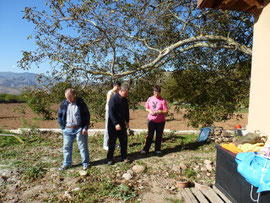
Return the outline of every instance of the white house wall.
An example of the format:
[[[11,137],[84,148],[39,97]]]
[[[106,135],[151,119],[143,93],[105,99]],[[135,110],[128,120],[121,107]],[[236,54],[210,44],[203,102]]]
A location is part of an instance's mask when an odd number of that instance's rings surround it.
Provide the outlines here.
[[[270,137],[270,0],[266,0],[264,8],[260,14],[255,15],[253,46],[252,63],[251,77],[250,100],[249,106],[248,127],[248,132],[254,132],[258,130],[262,133],[266,134]],[[268,140],[270,144],[270,139]]]

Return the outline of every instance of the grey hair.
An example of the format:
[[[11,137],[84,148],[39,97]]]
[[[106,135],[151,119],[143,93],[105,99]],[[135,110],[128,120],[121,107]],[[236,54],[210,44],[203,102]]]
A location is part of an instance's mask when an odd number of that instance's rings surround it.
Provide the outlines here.
[[[75,89],[71,88],[69,88],[65,90],[65,94],[70,93],[73,95],[76,95],[76,93]]]
[[[124,84],[122,84],[120,88],[121,91],[125,91],[124,92],[129,90],[129,89],[128,85]]]

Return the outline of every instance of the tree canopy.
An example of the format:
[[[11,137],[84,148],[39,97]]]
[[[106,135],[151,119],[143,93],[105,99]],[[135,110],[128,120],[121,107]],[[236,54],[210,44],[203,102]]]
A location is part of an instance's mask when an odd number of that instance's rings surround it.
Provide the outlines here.
[[[26,7],[24,18],[35,24],[34,36],[28,36],[36,41],[37,50],[23,51],[23,57],[18,63],[21,68],[28,69],[34,64],[38,65],[45,61],[49,61],[51,65],[51,79],[58,81],[64,78],[68,81],[76,81],[82,79],[85,83],[92,82],[102,82],[117,78],[132,79],[132,84],[142,89],[149,86],[148,81],[154,82],[150,78],[156,70],[163,72],[170,72],[169,76],[171,80],[167,84],[163,84],[168,94],[167,99],[181,103],[187,103],[193,106],[185,116],[191,120],[191,124],[195,126],[199,124],[208,125],[217,120],[226,120],[240,105],[245,104],[248,97],[250,70],[250,64],[252,49],[253,18],[247,13],[207,9],[201,10],[196,8],[197,0],[166,0],[162,1],[156,0],[136,0],[132,1],[124,0],[47,0],[43,10]],[[211,114],[210,121],[204,118]],[[222,93],[219,100],[215,98]],[[134,92],[140,93],[140,91],[134,89]],[[133,95],[137,100],[139,95]]]
[[[219,50],[224,53],[224,50],[230,49],[251,56],[252,24],[251,17],[243,13],[207,10],[197,10],[196,1],[192,0],[139,1],[115,0],[48,0],[46,3],[47,7],[43,10],[37,10],[33,8],[25,8],[25,19],[35,24],[35,35],[29,37],[34,37],[37,47],[36,51],[23,51],[23,58],[18,62],[23,69],[29,69],[33,63],[37,64],[46,60],[50,61],[55,68],[51,71],[53,76],[62,78],[63,76],[75,78],[81,76],[90,79],[95,79],[109,76],[113,78],[121,77],[132,74],[139,75],[155,68],[162,68],[170,70],[170,64],[174,64],[174,59],[180,54],[188,58],[196,47],[205,47]]]

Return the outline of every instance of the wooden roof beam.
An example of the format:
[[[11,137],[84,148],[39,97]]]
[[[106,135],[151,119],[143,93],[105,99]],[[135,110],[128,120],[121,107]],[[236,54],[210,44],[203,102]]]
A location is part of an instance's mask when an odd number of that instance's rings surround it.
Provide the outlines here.
[[[264,4],[264,0],[242,0],[249,5],[254,6],[255,6],[259,9],[262,9]]]
[[[212,1],[212,0],[211,1],[207,0],[198,0],[198,4],[197,2],[198,7],[203,8],[218,8],[218,7],[222,2],[224,0],[216,0]]]
[[[220,9],[236,10],[248,12],[253,13],[257,11],[262,9],[264,4],[264,0],[198,0],[198,7],[201,8],[209,8]]]
[[[233,5],[238,2],[240,1],[238,0],[226,0],[222,2],[222,4],[228,6],[229,7]]]

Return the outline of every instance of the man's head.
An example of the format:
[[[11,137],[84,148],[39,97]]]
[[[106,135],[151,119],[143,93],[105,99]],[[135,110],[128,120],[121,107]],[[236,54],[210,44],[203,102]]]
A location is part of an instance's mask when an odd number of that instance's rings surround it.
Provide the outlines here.
[[[161,92],[161,87],[159,85],[155,85],[153,88],[153,93],[155,97],[159,97]]]
[[[65,96],[68,102],[73,103],[75,101],[76,97],[76,91],[74,89],[70,88],[69,88],[65,90]]]
[[[113,84],[113,91],[119,91],[120,87],[121,87],[121,83],[119,81],[115,81]]]
[[[121,85],[119,92],[120,96],[123,98],[127,97],[128,95],[128,93],[129,89],[127,85]]]

